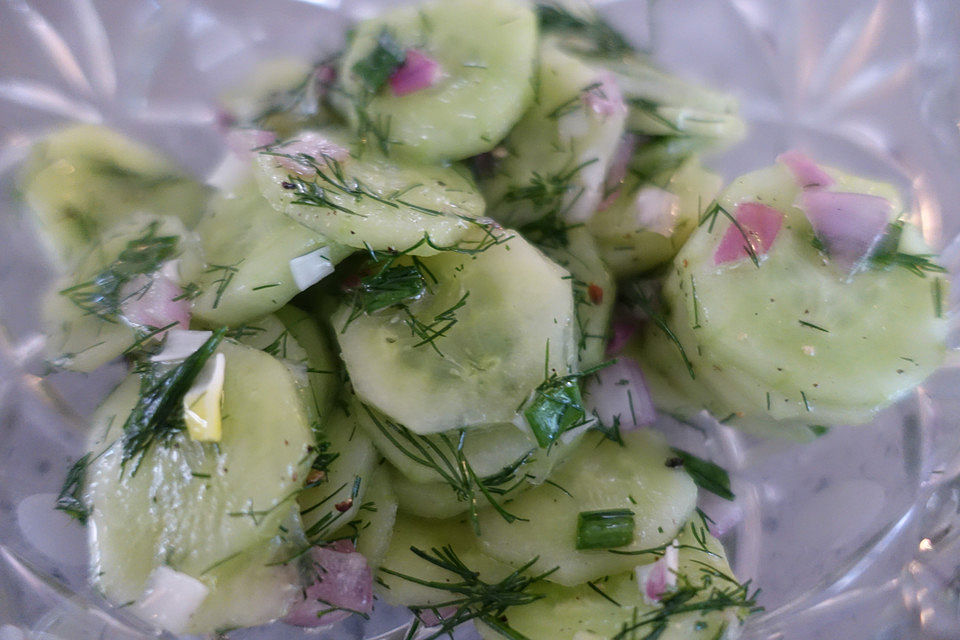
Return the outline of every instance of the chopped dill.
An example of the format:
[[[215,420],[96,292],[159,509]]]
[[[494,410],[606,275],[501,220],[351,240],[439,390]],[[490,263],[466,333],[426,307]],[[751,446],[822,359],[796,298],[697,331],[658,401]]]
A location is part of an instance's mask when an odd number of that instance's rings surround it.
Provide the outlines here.
[[[85,524],[91,512],[90,508],[83,502],[82,495],[85,482],[86,470],[92,454],[87,453],[76,461],[69,469],[55,503],[55,509],[63,511],[83,524]]]

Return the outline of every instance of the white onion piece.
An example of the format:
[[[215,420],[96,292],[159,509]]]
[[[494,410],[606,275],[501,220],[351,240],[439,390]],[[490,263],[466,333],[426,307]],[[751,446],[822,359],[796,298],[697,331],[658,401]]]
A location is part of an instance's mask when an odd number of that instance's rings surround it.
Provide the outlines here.
[[[885,231],[892,212],[892,205],[886,198],[858,193],[841,193],[822,190],[808,190],[801,193],[800,204],[816,235],[822,243],[831,259],[845,270],[852,271],[870,254]]]
[[[833,178],[822,169],[810,158],[798,150],[790,150],[777,157],[777,161],[783,164],[790,170],[799,186],[804,189],[828,188],[834,184]]]
[[[637,229],[649,231],[668,237],[672,234],[680,206],[679,197],[668,191],[652,186],[646,186],[639,190],[635,196],[632,205],[633,216]]]
[[[349,156],[348,150],[317,132],[308,131],[300,133],[298,137],[272,149],[273,153],[284,154],[293,156],[302,155],[313,159],[317,165],[323,166],[326,162],[331,161],[341,162],[347,160]],[[278,164],[291,171],[300,175],[307,176],[315,173],[314,168],[307,163],[299,162],[296,159],[276,156],[276,160]]]
[[[340,540],[326,547],[315,547],[310,551],[315,571],[314,582],[304,590],[304,599],[293,606],[283,621],[292,625],[306,627],[328,626],[346,618],[353,612],[365,614],[370,613],[373,607],[373,576],[364,556],[356,552],[352,543],[347,540]]]
[[[168,270],[162,268],[153,274],[137,276],[121,288],[121,314],[131,324],[156,328],[165,327],[175,323],[183,328],[189,326],[190,316],[190,301],[182,297],[184,293],[176,280],[167,276]]]
[[[202,582],[186,574],[174,570],[166,566],[159,566],[151,573],[144,591],[140,597],[129,609],[133,614],[157,627],[162,628],[175,634],[184,633],[192,615],[197,610],[209,593],[209,588]]]
[[[150,357],[150,361],[161,363],[181,361],[196,352],[212,335],[212,331],[197,331],[174,328],[167,331],[162,348],[159,352]]]
[[[299,290],[303,291],[334,272],[334,267],[329,258],[330,251],[328,246],[289,260],[289,267],[295,283]]]
[[[619,357],[613,364],[599,371],[588,379],[584,392],[585,409],[589,415],[595,415],[604,425],[612,425],[618,419],[622,430],[627,431],[650,425],[656,420],[656,411],[643,373],[637,361],[627,357]]]
[[[635,574],[638,586],[647,604],[655,604],[659,602],[664,594],[676,587],[679,562],[678,544],[675,539],[665,550],[664,555],[653,563],[635,567]]]
[[[783,223],[783,214],[770,206],[754,202],[740,203],[733,215],[738,224],[730,224],[719,244],[714,256],[715,265],[738,261],[750,255],[748,247],[758,256],[765,255],[772,247]]]
[[[393,94],[399,97],[414,93],[433,86],[438,80],[442,74],[442,68],[438,61],[415,49],[410,49],[406,51],[404,63],[390,76],[389,81]]]

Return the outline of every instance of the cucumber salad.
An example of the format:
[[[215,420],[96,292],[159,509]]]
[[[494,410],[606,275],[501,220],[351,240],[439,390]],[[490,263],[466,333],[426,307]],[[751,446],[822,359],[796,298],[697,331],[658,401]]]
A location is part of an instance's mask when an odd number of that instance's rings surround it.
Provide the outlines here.
[[[671,445],[651,426],[660,414],[686,421],[701,413],[761,436],[809,440],[834,427],[868,422],[936,370],[945,356],[947,274],[908,218],[895,188],[824,165],[795,149],[728,184],[701,164],[699,154],[737,143],[746,131],[733,98],[664,73],[586,4],[513,0],[434,0],[397,8],[354,25],[343,50],[314,64],[270,62],[223,98],[224,160],[202,181],[141,144],[103,126],[77,125],[52,132],[36,145],[22,173],[22,189],[59,277],[44,298],[43,319],[51,367],[87,373],[122,358],[130,372],[98,408],[55,506],[87,526],[93,585],[123,611],[170,633],[228,637],[231,630],[273,623],[322,629],[384,605],[407,606],[414,615],[407,638],[441,638],[469,622],[485,640],[733,639],[759,606],[756,585],[732,572],[718,538],[725,529],[698,507],[698,492],[733,501],[729,475],[717,465]]]

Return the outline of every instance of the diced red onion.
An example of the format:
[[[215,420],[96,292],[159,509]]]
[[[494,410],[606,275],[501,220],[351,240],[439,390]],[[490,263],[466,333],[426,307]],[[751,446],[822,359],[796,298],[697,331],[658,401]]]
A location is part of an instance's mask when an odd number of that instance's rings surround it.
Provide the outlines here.
[[[265,130],[241,128],[232,128],[227,133],[227,143],[232,152],[241,157],[253,156],[252,150],[271,144],[276,141],[276,135],[274,132]]]
[[[595,416],[606,425],[611,425],[618,419],[622,430],[629,431],[652,424],[656,419],[656,411],[643,373],[638,363],[633,359],[620,356],[613,364],[602,369],[588,379],[584,393],[584,402],[587,413]]]
[[[598,75],[594,87],[584,92],[583,100],[587,107],[595,113],[604,117],[627,113],[627,106],[621,90],[614,74],[605,71]]]
[[[737,206],[734,217],[739,225],[731,223],[727,229],[714,255],[714,261],[716,265],[737,261],[749,256],[748,243],[757,256],[764,255],[770,250],[782,226],[783,214],[770,206],[759,203],[742,203]]]
[[[439,625],[446,619],[452,616],[458,609],[453,606],[439,608],[435,610],[431,609],[427,609],[420,611],[417,615],[423,625],[427,627],[434,627]]]
[[[302,155],[313,159],[317,164],[322,165],[327,159],[339,162],[345,161],[349,156],[349,151],[345,148],[330,140],[320,133],[316,132],[303,132],[295,139],[285,143],[273,150],[274,152],[293,156]],[[292,158],[281,157],[277,156],[276,161],[282,166],[295,173],[306,176],[316,173],[314,169],[310,164],[298,161]]]
[[[622,189],[618,187],[606,195],[597,206],[597,211],[605,211],[613,205],[620,196]]]
[[[892,212],[892,204],[882,197],[858,193],[841,193],[822,190],[808,190],[801,195],[800,204],[816,235],[822,243],[831,259],[846,270],[853,270],[870,254],[885,231]]]
[[[665,550],[663,556],[652,564],[636,566],[635,571],[637,582],[645,601],[649,604],[657,604],[665,594],[676,587],[679,562],[679,551],[677,541],[673,541]]]
[[[166,327],[175,323],[181,328],[188,328],[190,319],[190,302],[183,297],[183,291],[167,269],[161,269],[151,275],[139,275],[121,288],[121,313],[126,320],[132,324],[157,328]]]
[[[310,553],[316,572],[315,581],[304,590],[304,599],[293,606],[283,621],[296,626],[308,627],[327,626],[343,620],[354,612],[366,614],[371,612],[373,607],[373,576],[364,556],[357,552],[350,541],[342,540],[325,547],[314,547]],[[338,608],[346,611],[324,612]]]
[[[623,181],[627,177],[629,163],[636,149],[638,142],[638,137],[634,134],[630,133],[626,133],[621,138],[612,156],[605,183],[605,190],[609,192],[615,190]]]
[[[743,511],[739,502],[724,499],[712,493],[701,490],[698,501],[698,507],[708,516],[707,526],[711,534],[718,537],[723,536],[740,522],[743,518]]]
[[[654,186],[645,186],[636,193],[632,205],[634,220],[637,229],[653,232],[668,237],[672,234],[676,221],[679,209],[679,198],[675,194]]]
[[[314,77],[318,86],[320,96],[323,96],[327,92],[328,88],[336,82],[337,78],[337,71],[335,67],[331,65],[324,64],[317,67],[314,73]]]
[[[438,80],[442,72],[439,62],[416,49],[407,49],[404,63],[390,76],[389,81],[393,94],[399,97],[414,93],[433,86]]]
[[[798,150],[790,150],[778,156],[777,161],[783,164],[790,170],[799,186],[804,189],[827,188],[834,184],[833,178],[822,169],[810,158]]]
[[[606,348],[606,355],[611,356],[619,354],[637,331],[637,323],[628,319],[615,316],[611,323],[610,332],[611,336]]]

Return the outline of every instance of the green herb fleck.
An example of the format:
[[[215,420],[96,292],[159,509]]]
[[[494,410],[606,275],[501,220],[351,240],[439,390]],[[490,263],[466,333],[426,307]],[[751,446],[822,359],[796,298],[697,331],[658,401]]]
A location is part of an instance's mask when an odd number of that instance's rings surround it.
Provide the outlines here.
[[[629,545],[633,540],[635,525],[634,512],[628,509],[615,509],[584,512],[578,514],[576,549],[609,549]]]
[[[679,448],[671,448],[672,452],[683,461],[683,466],[696,485],[724,499],[732,501],[736,498],[732,491],[728,472],[717,464],[707,461]]]
[[[82,496],[85,480],[86,470],[92,455],[88,453],[77,460],[69,469],[55,504],[55,509],[63,511],[83,524],[85,524],[91,512],[90,508],[84,503]]]
[[[354,64],[352,71],[359,78],[365,89],[371,93],[377,93],[386,83],[392,74],[405,63],[406,55],[404,50],[387,29],[383,29],[377,38],[376,45],[367,55]]]

